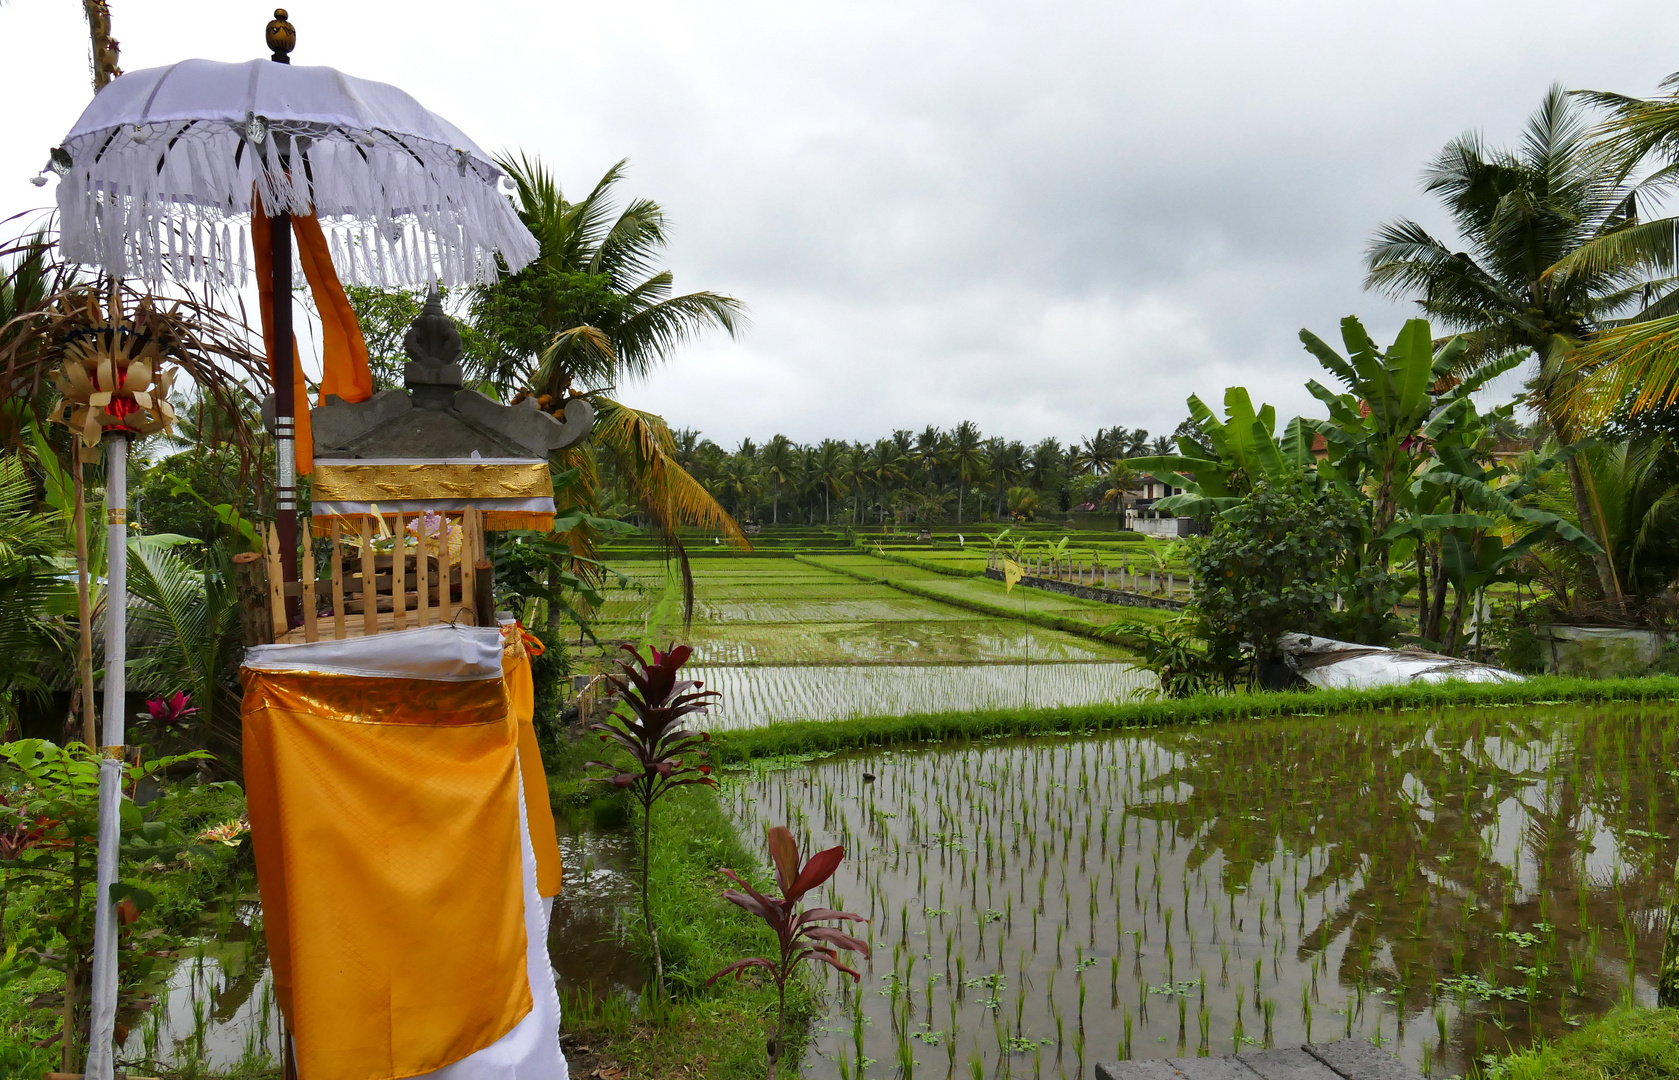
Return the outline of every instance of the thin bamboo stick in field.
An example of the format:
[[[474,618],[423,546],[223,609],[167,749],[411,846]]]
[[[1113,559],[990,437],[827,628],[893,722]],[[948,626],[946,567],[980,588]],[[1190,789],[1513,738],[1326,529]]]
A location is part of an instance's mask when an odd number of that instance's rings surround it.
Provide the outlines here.
[[[406,594],[407,590],[406,549],[406,531],[405,516],[399,512],[396,516],[393,545],[392,566],[393,630],[406,629],[407,621]]]
[[[340,519],[335,516],[331,522],[330,531],[331,548],[329,574],[333,614],[333,635],[335,640],[343,640],[346,636],[345,591],[343,585],[342,533]]]
[[[319,640],[316,595],[316,579],[312,537],[312,525],[307,524],[302,531],[303,550],[301,559],[302,579],[302,600],[305,642],[313,642]]]
[[[360,529],[360,580],[363,615],[363,634],[368,637],[377,633],[377,579],[371,533],[371,517],[362,515]]]

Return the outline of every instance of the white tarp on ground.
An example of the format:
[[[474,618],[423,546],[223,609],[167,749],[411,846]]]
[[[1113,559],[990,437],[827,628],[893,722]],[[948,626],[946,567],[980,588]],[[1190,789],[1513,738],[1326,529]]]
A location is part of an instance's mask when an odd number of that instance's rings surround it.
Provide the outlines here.
[[[1286,664],[1309,684],[1322,689],[1363,688],[1419,682],[1437,683],[1452,680],[1471,682],[1507,682],[1524,681],[1523,676],[1494,666],[1416,650],[1384,648],[1295,633],[1284,635],[1280,643]]]

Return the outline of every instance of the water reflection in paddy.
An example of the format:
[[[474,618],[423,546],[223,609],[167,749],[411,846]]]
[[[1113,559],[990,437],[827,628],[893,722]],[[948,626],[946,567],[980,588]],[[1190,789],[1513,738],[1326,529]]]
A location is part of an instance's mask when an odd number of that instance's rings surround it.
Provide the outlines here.
[[[727,790],[747,828],[790,823],[808,850],[843,842],[851,854],[821,901],[869,915],[876,952],[858,992],[836,982],[804,1073],[829,1078],[897,1074],[905,1062],[942,1074],[978,1062],[986,1075],[1091,1075],[1095,1060],[1162,1057],[1357,1035],[1377,1040],[1437,1076],[1465,1073],[1481,1055],[1555,1036],[1627,995],[1651,1002],[1677,846],[1675,736],[1665,709],[1542,707],[1203,726],[1115,736],[972,744],[838,758],[745,779]]]

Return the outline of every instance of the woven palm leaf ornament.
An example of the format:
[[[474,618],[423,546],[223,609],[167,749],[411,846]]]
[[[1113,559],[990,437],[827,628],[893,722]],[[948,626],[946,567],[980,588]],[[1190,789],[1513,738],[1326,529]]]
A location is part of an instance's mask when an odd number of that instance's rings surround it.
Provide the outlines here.
[[[63,365],[52,376],[61,398],[49,418],[79,431],[85,445],[95,447],[106,431],[122,431],[135,435],[153,434],[171,427],[176,413],[168,398],[176,371],[165,365],[167,339],[150,299],[143,298],[126,314],[121,298],[113,292],[105,304],[96,291],[63,299],[54,311],[57,335],[63,343]]]

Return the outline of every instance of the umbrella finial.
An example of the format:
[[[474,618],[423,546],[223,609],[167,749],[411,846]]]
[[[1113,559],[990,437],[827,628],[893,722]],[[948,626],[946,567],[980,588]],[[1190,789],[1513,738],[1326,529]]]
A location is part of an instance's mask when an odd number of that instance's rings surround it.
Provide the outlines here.
[[[288,20],[288,14],[285,8],[276,8],[274,14],[274,19],[266,26],[266,43],[272,52],[271,60],[289,65],[289,54],[296,46],[296,32],[294,27]]]

